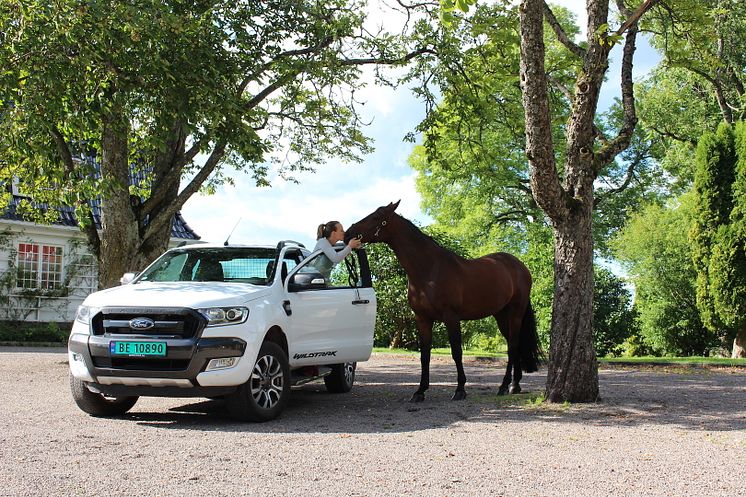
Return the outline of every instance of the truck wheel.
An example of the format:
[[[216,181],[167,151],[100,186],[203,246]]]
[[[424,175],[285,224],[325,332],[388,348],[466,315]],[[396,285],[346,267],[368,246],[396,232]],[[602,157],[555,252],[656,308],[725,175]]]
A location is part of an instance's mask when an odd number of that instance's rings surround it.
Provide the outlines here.
[[[324,380],[327,390],[332,393],[344,393],[349,392],[352,388],[354,383],[356,366],[356,362],[348,362],[346,363],[333,365],[331,374],[324,377]]]
[[[99,417],[115,416],[124,414],[132,408],[138,400],[138,396],[114,397],[107,397],[101,394],[92,392],[88,389],[83,381],[71,375],[70,376],[70,385],[73,398],[80,409],[92,416]]]
[[[226,397],[227,407],[230,414],[238,420],[261,422],[271,420],[279,416],[287,403],[290,392],[290,371],[289,364],[286,354],[280,346],[272,342],[265,342],[260,349],[259,354],[248,381],[239,387],[236,392]]]

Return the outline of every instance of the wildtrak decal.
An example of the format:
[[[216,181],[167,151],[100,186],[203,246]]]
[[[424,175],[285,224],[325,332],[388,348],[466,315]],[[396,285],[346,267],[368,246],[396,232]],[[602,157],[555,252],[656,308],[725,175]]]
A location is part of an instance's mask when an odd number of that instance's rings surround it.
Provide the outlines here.
[[[297,353],[293,355],[293,359],[313,358],[318,357],[335,356],[338,351],[334,351],[313,352],[311,353]]]

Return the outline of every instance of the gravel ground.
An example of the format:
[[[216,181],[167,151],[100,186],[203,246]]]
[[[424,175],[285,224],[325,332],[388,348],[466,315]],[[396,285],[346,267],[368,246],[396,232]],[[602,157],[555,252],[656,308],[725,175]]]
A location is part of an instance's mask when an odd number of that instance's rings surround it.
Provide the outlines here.
[[[468,398],[462,402],[450,402],[456,372],[449,358],[433,358],[431,388],[423,405],[407,402],[419,380],[419,360],[413,356],[374,355],[369,362],[359,364],[356,386],[350,394],[328,395],[320,383],[294,389],[289,406],[280,419],[264,424],[239,424],[223,416],[221,401],[142,398],[127,416],[108,419],[91,418],[77,408],[69,393],[65,350],[6,348],[0,348],[0,495],[5,496],[238,496],[729,496],[746,496],[743,472],[746,465],[746,369],[620,368],[600,371],[602,402],[585,405],[534,405],[529,401],[544,390],[545,373],[524,375],[522,395],[496,398],[496,383],[502,378],[503,366],[495,362],[466,359]]]

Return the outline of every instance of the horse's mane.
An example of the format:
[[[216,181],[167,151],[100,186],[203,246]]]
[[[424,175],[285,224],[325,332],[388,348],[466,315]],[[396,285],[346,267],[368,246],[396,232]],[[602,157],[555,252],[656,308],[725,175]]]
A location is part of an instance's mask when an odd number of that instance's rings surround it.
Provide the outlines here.
[[[431,236],[427,234],[410,220],[399,214],[395,213],[404,223],[413,234],[424,242],[429,242],[432,246],[436,247],[442,251],[455,257],[459,259],[464,259],[464,258],[452,250],[444,246],[439,243]]]

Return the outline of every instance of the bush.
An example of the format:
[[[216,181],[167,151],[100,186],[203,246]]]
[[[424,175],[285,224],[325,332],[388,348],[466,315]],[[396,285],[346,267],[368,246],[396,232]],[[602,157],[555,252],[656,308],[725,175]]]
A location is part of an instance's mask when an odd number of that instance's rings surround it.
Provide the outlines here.
[[[472,338],[470,345],[471,347],[488,352],[495,353],[503,352],[507,349],[507,345],[503,336],[499,333],[496,335],[491,335],[479,333]]]
[[[623,353],[625,341],[631,336],[637,333],[637,321],[636,310],[631,307],[632,296],[622,280],[607,269],[596,266],[595,271],[593,311],[594,311],[594,345],[598,356],[617,356]]]
[[[66,343],[69,336],[71,327],[70,323],[58,323],[54,322],[44,323],[38,323],[11,321],[0,321],[0,342],[53,343]]]

